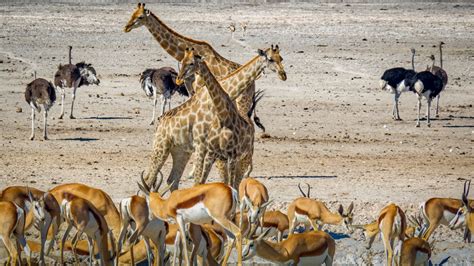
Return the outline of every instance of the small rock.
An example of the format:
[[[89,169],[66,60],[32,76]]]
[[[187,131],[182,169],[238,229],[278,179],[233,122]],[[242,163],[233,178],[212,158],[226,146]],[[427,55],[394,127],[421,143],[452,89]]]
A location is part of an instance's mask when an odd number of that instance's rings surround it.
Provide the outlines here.
[[[22,113],[22,108],[21,107],[17,107],[16,109],[16,113]]]

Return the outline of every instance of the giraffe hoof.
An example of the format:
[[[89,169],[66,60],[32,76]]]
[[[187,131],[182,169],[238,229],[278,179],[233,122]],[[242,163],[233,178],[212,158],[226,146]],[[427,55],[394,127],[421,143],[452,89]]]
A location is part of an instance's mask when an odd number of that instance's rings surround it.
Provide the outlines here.
[[[437,118],[439,118],[439,115],[437,114],[434,116]]]
[[[44,140],[48,140],[50,139],[46,136],[44,136]]]
[[[429,127],[431,127],[431,124],[429,123],[426,125]]]
[[[77,119],[72,115],[71,114],[69,118],[72,119]]]
[[[416,124],[416,127],[420,127],[420,124]]]
[[[59,119],[63,119],[63,115],[61,115],[57,118]]]

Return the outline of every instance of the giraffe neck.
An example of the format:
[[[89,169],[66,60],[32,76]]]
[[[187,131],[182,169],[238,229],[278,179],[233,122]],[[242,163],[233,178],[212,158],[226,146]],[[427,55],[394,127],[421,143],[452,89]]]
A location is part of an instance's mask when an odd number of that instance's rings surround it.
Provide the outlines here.
[[[192,39],[184,36],[174,31],[156,16],[151,11],[145,24],[145,25],[150,32],[166,52],[179,61],[183,60],[185,48],[192,47],[197,51],[195,53],[205,58],[204,60],[211,66],[210,69],[218,78],[226,75],[237,69],[240,65],[223,57],[214,50],[208,43]]]
[[[200,69],[198,70],[199,75],[203,80],[215,109],[217,116],[220,121],[228,121],[232,116],[232,112],[236,112],[235,108],[232,101],[213,75],[205,62],[201,62],[196,66]]]
[[[230,74],[221,79],[219,82],[226,92],[231,100],[234,100],[247,90],[251,83],[253,83],[262,73],[266,66],[265,62],[265,58],[260,56],[256,56],[246,63]],[[199,87],[205,86],[204,80],[200,77],[196,77],[196,86]]]

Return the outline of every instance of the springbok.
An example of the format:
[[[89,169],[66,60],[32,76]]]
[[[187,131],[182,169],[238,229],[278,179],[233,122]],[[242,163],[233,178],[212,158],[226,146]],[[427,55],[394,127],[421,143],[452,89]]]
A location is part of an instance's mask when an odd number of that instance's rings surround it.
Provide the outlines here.
[[[423,217],[425,222],[429,224],[427,231],[423,235],[423,239],[428,240],[438,226],[442,224],[443,225],[448,226],[452,229],[457,229],[461,228],[466,225],[466,222],[464,214],[459,216],[455,223],[450,224],[456,217],[456,215],[461,208],[463,208],[463,201],[458,199],[446,198],[431,198],[425,202],[420,205],[420,211]],[[471,209],[474,208],[474,200],[468,200],[469,205]]]
[[[265,212],[266,208],[270,203],[267,188],[260,182],[254,178],[249,177],[242,180],[239,186],[240,212],[241,214],[248,210],[247,216],[250,224],[249,231],[247,232],[243,231],[246,236],[253,234],[257,227],[262,225],[261,219]],[[243,215],[241,215],[239,224],[242,231]]]
[[[395,263],[399,265],[429,265],[429,260],[431,256],[431,247],[429,243],[421,237],[428,226],[428,224],[423,224],[423,220],[421,216],[412,216],[407,218],[411,224],[410,229],[413,229],[412,232],[407,232],[409,228],[405,229],[405,233],[406,237],[409,233],[413,234],[403,241],[400,241],[395,250],[394,259],[395,257]]]
[[[6,248],[8,256],[7,263],[5,264],[9,265],[12,261],[12,265],[17,265],[17,259],[21,266],[21,259],[20,255],[21,253],[20,244],[26,254],[28,265],[31,265],[31,252],[27,243],[24,236],[25,212],[22,208],[13,202],[9,201],[0,201],[0,225],[0,238],[3,242]],[[16,241],[19,245],[15,246]],[[13,235],[15,239],[11,239]]]
[[[232,249],[237,239],[238,265],[242,265],[242,241],[241,232],[238,226],[233,223],[231,219],[238,205],[238,194],[236,190],[223,183],[212,183],[197,185],[191,188],[173,191],[167,199],[162,198],[163,194],[173,185],[171,183],[163,192],[156,192],[161,185],[164,177],[160,174],[159,181],[152,192],[145,181],[142,172],[140,188],[149,198],[149,205],[153,215],[156,217],[166,221],[173,220],[179,225],[179,230],[184,251],[188,250],[187,245],[185,231],[185,225],[189,223],[200,224],[209,223],[214,221],[225,229],[228,237],[232,240],[228,247],[222,264],[226,265]],[[184,252],[186,264],[189,265],[190,261],[187,252]]]
[[[45,253],[45,244],[48,231],[52,223],[57,224],[54,227],[55,231],[52,233],[55,235],[57,234],[61,217],[60,216],[60,208],[58,203],[51,194],[37,189],[24,186],[11,186],[4,189],[1,194],[0,200],[5,201],[11,201],[24,210],[26,214],[24,230],[27,231],[35,222],[41,234],[40,263],[45,264],[44,253],[48,255],[53,245],[51,241]]]
[[[133,252],[133,247],[139,236],[143,236],[147,249],[147,255],[150,266],[151,264],[152,251],[149,242],[150,239],[156,247],[156,254],[155,261],[157,261],[159,265],[164,265],[165,250],[166,248],[165,243],[165,239],[167,232],[168,224],[163,221],[163,220],[150,216],[148,203],[145,198],[135,195],[122,200],[119,205],[121,216],[122,225],[119,238],[117,244],[117,254],[121,252],[123,242],[128,231],[129,226],[133,228],[133,232],[128,239],[131,248],[131,252]],[[136,264],[132,258],[132,265]],[[117,258],[117,264],[118,262],[118,256]]]
[[[386,264],[390,266],[393,261],[393,251],[396,244],[394,240],[403,241],[405,237],[406,226],[406,217],[402,209],[395,204],[391,203],[385,207],[381,210],[378,217],[376,221],[370,224],[363,226],[354,226],[354,228],[359,228],[363,229],[366,238],[368,242],[366,248],[370,249],[373,242],[377,234],[380,233],[383,241],[386,258]]]
[[[74,227],[78,230],[73,241],[73,252],[77,263],[78,261],[75,251],[75,246],[83,232],[86,234],[89,248],[89,260],[92,264],[94,251],[94,241],[98,247],[100,258],[100,265],[113,265],[116,252],[111,255],[108,248],[108,237],[110,234],[109,228],[103,215],[88,201],[82,198],[73,195],[67,192],[63,192],[63,200],[61,203],[61,213],[68,226],[61,240],[60,255],[60,262],[62,265],[64,261],[63,252],[63,247],[71,229]],[[114,243],[112,243],[112,247],[115,247]]]
[[[288,239],[278,243],[274,243],[263,239],[268,231],[268,229],[255,240],[250,240],[249,242],[244,248],[243,252],[244,260],[248,260],[256,255],[259,257],[276,264],[303,265],[322,265],[324,262],[326,266],[331,266],[333,262],[336,248],[335,242],[330,235],[322,231],[314,231],[298,234],[289,235]]]
[[[287,234],[289,227],[289,223],[287,215],[279,211],[266,211],[263,216],[262,221],[261,227],[257,228],[253,234],[248,235],[248,237],[252,237],[255,235],[260,235],[269,228],[269,232],[265,235],[267,239],[276,236],[277,238],[277,242],[281,242],[285,231]],[[244,212],[244,216],[242,228],[242,232],[249,232],[249,223]],[[240,213],[236,213],[234,221],[240,221]]]
[[[455,228],[460,226],[465,225],[465,229],[464,240],[469,243],[471,242],[471,235],[474,231],[474,207],[472,207],[472,200],[468,200],[468,196],[470,188],[471,180],[465,181],[464,188],[462,196],[462,207],[458,211],[453,219],[449,224],[450,228]]]
[[[289,221],[289,235],[292,235],[295,227],[298,223],[305,223],[305,230],[307,230],[309,225],[313,226],[313,230],[319,230],[321,225],[328,224],[339,225],[344,224],[349,233],[353,232],[352,224],[353,218],[353,203],[352,201],[345,213],[343,206],[339,204],[338,213],[332,213],[323,202],[309,198],[309,188],[308,191],[308,196],[302,193],[304,197],[297,198],[289,205],[287,214]],[[300,190],[302,192],[301,187]]]

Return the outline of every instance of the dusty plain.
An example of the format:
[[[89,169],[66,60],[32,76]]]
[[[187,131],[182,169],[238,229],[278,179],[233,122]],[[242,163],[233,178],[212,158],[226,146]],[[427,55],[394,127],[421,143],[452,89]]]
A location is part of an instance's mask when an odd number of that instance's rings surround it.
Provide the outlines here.
[[[474,4],[436,4],[420,3],[416,4],[323,4],[227,5],[191,5],[147,4],[148,8],[178,32],[196,39],[209,41],[223,56],[243,64],[257,54],[256,49],[279,43],[288,78],[284,83],[269,71],[257,81],[257,88],[265,90],[265,96],[258,107],[258,113],[271,138],[261,138],[258,128],[255,148],[253,174],[266,185],[274,202],[271,208],[285,211],[291,201],[300,195],[296,184],[307,182],[312,186],[311,196],[325,202],[335,211],[339,203],[347,207],[352,200],[355,204],[355,224],[371,222],[383,206],[390,202],[398,203],[409,214],[415,213],[420,203],[431,197],[460,197],[464,180],[474,178]],[[96,6],[75,6],[54,4],[14,5],[0,4],[0,188],[21,184],[45,189],[67,182],[81,182],[104,189],[117,202],[122,198],[136,193],[139,173],[147,168],[153,140],[154,126],[147,125],[151,116],[152,105],[139,86],[138,74],[146,68],[166,66],[177,67],[177,63],[162,49],[144,27],[125,34],[123,29],[135,6],[131,4]],[[37,140],[30,141],[30,109],[24,99],[24,88],[33,79],[31,71],[36,70],[39,76],[52,80],[58,64],[67,62],[67,45],[73,45],[73,62],[84,61],[93,64],[99,74],[101,86],[79,87],[75,110],[76,120],[59,120],[60,100],[51,110],[49,124],[49,141],[41,141],[42,115],[39,114]],[[433,120],[430,129],[423,120],[420,128],[415,128],[416,98],[411,92],[401,95],[401,121],[391,120],[392,95],[378,88],[378,81],[384,70],[396,66],[410,67],[410,47],[417,50],[415,61],[417,70],[424,70],[431,54],[439,55],[436,43],[445,41],[444,66],[449,76],[449,84],[442,94],[440,117]],[[349,236],[343,227],[327,226],[337,239],[336,265],[383,263],[383,244],[378,239],[371,251],[365,250],[360,230]],[[474,264],[474,245],[462,243],[462,231],[452,231],[442,226],[434,234],[433,262],[438,263],[450,255],[449,265]],[[231,23],[249,22],[246,34],[238,27],[233,40],[226,28]],[[180,187],[192,186],[192,181],[183,177]],[[183,97],[177,96],[172,100],[174,106],[184,101]],[[67,112],[71,101],[69,89],[66,101]],[[213,170],[210,181],[220,181]],[[169,173],[171,161],[164,168],[165,175]],[[423,115],[427,105],[423,102]]]

